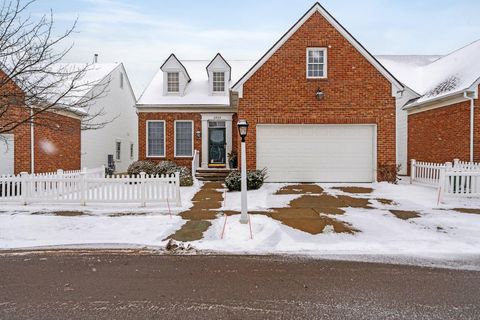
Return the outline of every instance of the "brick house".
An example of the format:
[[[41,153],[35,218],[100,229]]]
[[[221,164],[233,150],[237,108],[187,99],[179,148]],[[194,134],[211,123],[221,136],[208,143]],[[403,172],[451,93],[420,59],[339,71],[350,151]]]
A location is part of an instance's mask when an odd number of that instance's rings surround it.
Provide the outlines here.
[[[389,67],[405,85],[409,87],[414,96],[402,108],[408,112],[408,158],[429,162],[450,162],[456,158],[465,161],[480,161],[480,115],[479,111],[480,103],[478,96],[480,77],[480,40],[444,56],[423,57],[424,61],[419,63],[418,56],[414,61],[410,58],[393,64]]]
[[[114,163],[117,172],[125,172],[131,162],[136,160],[137,149],[136,140],[137,132],[135,108],[135,97],[124,67],[122,63],[100,63],[96,61],[92,64],[80,63],[59,64],[52,67],[65,68],[69,70],[84,70],[81,80],[77,83],[79,87],[73,99],[79,100],[93,92],[98,92],[96,98],[89,103],[88,110],[75,108],[70,111],[63,109],[61,112],[52,108],[51,112],[43,113],[35,119],[35,125],[25,124],[16,128],[11,132],[3,134],[0,146],[0,174],[25,172],[52,172],[58,169],[69,170],[77,170],[84,167],[95,168],[108,164],[109,159]],[[14,108],[9,108],[8,112],[0,117],[0,124],[16,119],[26,119],[31,110],[20,103]],[[106,124],[100,128],[93,130],[80,130],[86,124],[81,121],[86,115],[90,122],[86,125]],[[11,80],[9,86],[1,87],[19,91],[19,96],[24,95]],[[74,106],[77,100],[69,101]]]
[[[137,103],[139,139],[139,159],[161,160],[168,159],[184,165],[190,165],[195,150],[199,151],[202,169],[230,168],[226,156],[232,151],[238,151],[236,119],[246,119],[250,125],[247,140],[247,168],[268,168],[268,181],[369,182],[383,179],[381,172],[394,170],[398,162],[397,151],[397,114],[403,107],[405,87],[317,2],[273,46],[261,59],[255,62],[248,61],[226,60],[219,53],[211,60],[180,60],[173,54],[165,61]]]
[[[11,131],[0,135],[0,174],[18,174],[22,172],[51,172],[61,168],[65,170],[75,170],[80,168],[80,155],[81,115],[77,112],[57,111],[53,110],[41,114],[36,117],[34,125],[27,123],[22,124]],[[23,104],[23,94],[20,88],[10,80],[7,85],[2,86],[3,90],[10,90],[9,97],[18,96],[18,104],[13,104],[6,108],[6,112],[0,117],[0,126],[10,122],[17,122],[29,117],[30,109]],[[3,71],[1,77],[5,79]]]

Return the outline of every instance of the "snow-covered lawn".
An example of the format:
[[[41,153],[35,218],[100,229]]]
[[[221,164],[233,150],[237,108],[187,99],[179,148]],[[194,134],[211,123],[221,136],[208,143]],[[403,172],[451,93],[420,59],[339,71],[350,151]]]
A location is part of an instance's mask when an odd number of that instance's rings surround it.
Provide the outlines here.
[[[356,185],[375,189],[371,194],[350,194],[332,187],[347,186],[340,184],[320,184],[326,193],[334,195],[347,195],[359,198],[369,198],[372,208],[343,208],[345,214],[329,216],[337,220],[345,222],[360,231],[352,235],[334,233],[332,228],[326,228],[322,234],[312,235],[290,227],[265,215],[251,214],[251,225],[239,224],[239,215],[221,216],[214,220],[202,239],[191,243],[196,249],[238,253],[281,254],[286,253],[319,256],[328,254],[341,255],[405,255],[425,257],[441,257],[467,254],[480,256],[480,215],[456,212],[452,208],[480,208],[480,201],[468,199],[453,201],[437,206],[437,194],[435,189],[402,183],[398,185],[377,183]],[[146,246],[164,248],[165,238],[180,228],[186,221],[174,213],[170,217],[165,207],[150,207],[144,208],[119,206],[119,208],[66,206],[57,207],[39,206],[1,206],[0,211],[0,249],[5,249],[46,246],[79,246],[83,245],[119,247]],[[254,211],[268,211],[272,208],[287,207],[290,201],[303,195],[275,195],[276,191],[287,184],[266,184],[259,190],[249,192],[249,210]],[[41,211],[55,211],[60,210],[87,210],[89,215],[69,217],[31,213]],[[223,209],[240,211],[240,192],[227,193]],[[198,190],[199,186],[182,189],[183,211],[192,206],[191,199]],[[413,210],[420,216],[402,221],[388,210]],[[392,204],[384,204],[376,199],[394,200]],[[117,217],[118,213],[138,214]],[[225,224],[225,232],[223,240],[221,235]]]

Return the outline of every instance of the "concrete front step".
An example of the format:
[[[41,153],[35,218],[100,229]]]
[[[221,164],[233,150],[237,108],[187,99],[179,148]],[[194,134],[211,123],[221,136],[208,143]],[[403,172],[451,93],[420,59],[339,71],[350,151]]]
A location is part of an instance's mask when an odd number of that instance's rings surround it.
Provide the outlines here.
[[[227,177],[231,170],[227,169],[198,169],[196,173],[196,177],[198,180],[205,181],[222,181]]]

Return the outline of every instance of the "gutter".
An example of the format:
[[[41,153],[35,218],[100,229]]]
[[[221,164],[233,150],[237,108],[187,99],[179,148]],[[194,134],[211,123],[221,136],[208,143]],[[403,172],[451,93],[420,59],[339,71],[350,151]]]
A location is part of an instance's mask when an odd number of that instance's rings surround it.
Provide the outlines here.
[[[35,141],[34,134],[34,125],[33,112],[33,108],[31,105],[30,110],[30,133],[31,137],[30,142],[30,151],[31,155],[30,160],[31,164],[30,165],[30,170],[32,174],[35,172],[35,164],[34,145]]]
[[[464,92],[464,98],[470,100],[470,162],[474,162],[474,97],[472,97],[468,96],[468,91]]]

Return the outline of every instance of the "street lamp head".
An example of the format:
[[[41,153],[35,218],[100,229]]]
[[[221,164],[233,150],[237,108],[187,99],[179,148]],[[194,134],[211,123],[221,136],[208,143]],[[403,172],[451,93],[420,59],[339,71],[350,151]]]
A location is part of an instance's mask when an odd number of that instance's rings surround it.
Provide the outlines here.
[[[246,120],[239,120],[237,124],[240,136],[241,136],[242,140],[242,142],[245,142],[245,140],[247,133],[249,124],[248,123]]]

